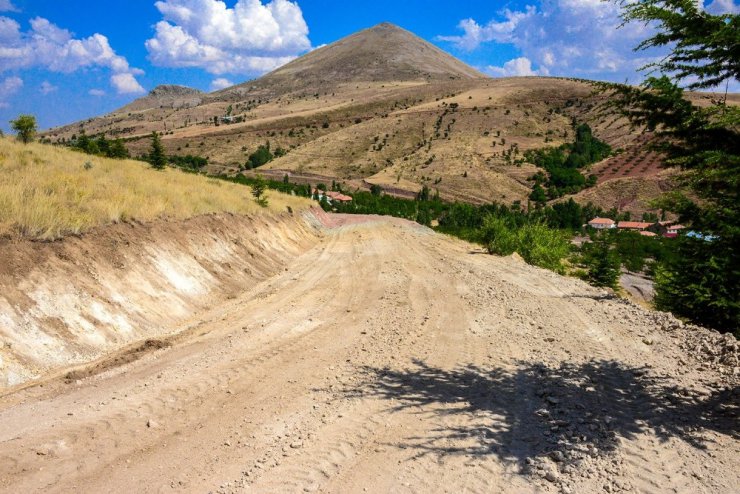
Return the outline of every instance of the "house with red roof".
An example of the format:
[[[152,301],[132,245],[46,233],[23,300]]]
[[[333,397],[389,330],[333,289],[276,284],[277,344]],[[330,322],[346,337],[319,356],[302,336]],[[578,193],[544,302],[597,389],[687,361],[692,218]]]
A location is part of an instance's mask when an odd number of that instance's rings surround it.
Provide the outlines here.
[[[616,224],[614,220],[607,218],[603,218],[597,217],[588,222],[588,226],[595,229],[612,229],[616,227]]]
[[[323,191],[319,189],[313,189],[313,195],[318,197],[320,201],[325,194],[327,199],[330,204],[334,202],[342,202],[340,203],[352,202],[353,198],[351,196],[345,195],[340,192],[334,191]]]
[[[647,231],[654,223],[641,222],[625,221],[620,221],[616,227],[621,230],[642,231]]]
[[[667,238],[674,238],[678,236],[682,231],[686,229],[685,225],[678,224],[674,221],[662,221],[657,223],[653,226],[652,231]]]

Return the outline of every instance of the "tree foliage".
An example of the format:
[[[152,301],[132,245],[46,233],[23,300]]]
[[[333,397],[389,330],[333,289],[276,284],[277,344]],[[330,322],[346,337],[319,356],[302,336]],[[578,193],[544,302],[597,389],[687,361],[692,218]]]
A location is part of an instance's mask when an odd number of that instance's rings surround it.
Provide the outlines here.
[[[161,170],[165,168],[167,164],[167,158],[160,138],[158,132],[152,132],[151,137],[151,146],[148,160],[152,167],[156,169]]]
[[[612,152],[609,145],[593,136],[591,128],[586,124],[575,125],[575,139],[573,143],[569,143],[556,147],[529,150],[524,155],[526,160],[545,170],[546,174],[539,173],[532,177],[535,182],[535,187],[529,199],[538,204],[543,204],[548,199],[554,199],[566,194],[577,193],[589,184],[593,185],[593,180],[589,181],[581,172],[582,168],[606,158]],[[542,184],[547,185],[547,192],[543,189]]]
[[[20,115],[14,120],[10,121],[11,127],[17,134],[17,139],[26,144],[32,141],[35,137],[37,130],[37,124],[35,116],[31,115]]]
[[[563,260],[570,252],[569,235],[562,231],[550,228],[542,221],[528,221],[522,225],[515,224],[505,217],[490,215],[484,219],[481,234],[482,240],[489,253],[501,255],[511,255],[516,251],[527,263],[562,273],[564,272]]]
[[[640,43],[636,49],[641,50],[654,47],[671,47],[670,55],[657,62],[646,66],[668,74],[673,74],[680,80],[693,79],[689,86],[692,89],[716,87],[726,81],[740,79],[740,16],[733,14],[711,15],[699,7],[695,0],[618,0],[623,9],[623,19],[625,23],[635,21],[647,24],[657,23],[657,34]]]
[[[599,235],[594,241],[584,244],[581,259],[581,263],[587,270],[585,277],[588,282],[593,285],[599,287],[609,287],[615,289],[617,288],[620,275],[621,261],[616,249],[612,248],[609,241],[603,235]]]
[[[74,136],[67,144],[74,149],[81,151],[87,154],[103,156],[110,158],[123,159],[130,157],[128,150],[121,139],[109,140],[102,134],[94,138],[89,137],[83,132],[79,137]]]
[[[273,154],[270,149],[270,143],[268,142],[265,144],[259,146],[257,150],[250,154],[246,163],[247,168],[252,169],[257,168],[266,164],[273,160],[275,156]],[[280,151],[280,148],[277,149]]]
[[[712,241],[698,240],[685,236],[677,240],[677,254],[661,265],[656,280],[656,300],[658,307],[723,331],[737,331],[740,326],[740,257],[737,247],[740,243],[740,108],[729,105],[722,99],[716,99],[707,106],[698,107],[684,97],[684,91],[676,83],[690,78],[689,88],[707,88],[740,77],[740,17],[734,14],[712,15],[698,9],[692,0],[640,0],[623,3],[625,22],[638,21],[657,24],[657,34],[641,43],[637,49],[669,45],[671,54],[651,67],[664,73],[658,77],[649,77],[641,87],[601,83],[596,86],[610,94],[611,98],[605,109],[627,118],[633,126],[654,131],[658,138],[657,148],[667,155],[666,163],[684,169],[683,181],[702,201],[697,203],[677,194],[665,199],[663,206],[679,213],[683,222],[687,222]]]
[[[254,181],[251,185],[252,191],[252,195],[256,203],[262,207],[268,207],[268,201],[265,194],[267,187],[267,183],[261,175],[258,175]]]

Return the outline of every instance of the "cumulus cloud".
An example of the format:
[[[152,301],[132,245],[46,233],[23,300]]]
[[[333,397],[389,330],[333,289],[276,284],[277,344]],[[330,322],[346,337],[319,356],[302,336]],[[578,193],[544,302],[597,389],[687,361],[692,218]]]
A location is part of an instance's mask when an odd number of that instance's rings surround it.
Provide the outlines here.
[[[233,8],[228,8],[222,0],[165,0],[156,2],[156,6],[163,16],[163,20],[157,23],[155,37],[146,42],[150,60],[156,65],[166,67],[198,67],[214,74],[258,74],[272,70],[288,62],[311,48],[307,27],[301,10],[297,3],[286,0],[273,0],[263,4],[261,0],[238,0]]]
[[[459,25],[463,34],[456,36],[444,36],[439,39],[453,43],[458,49],[469,51],[489,42],[510,44],[519,49],[523,58],[530,62],[529,68],[524,61],[510,61],[502,67],[493,67],[490,71],[494,73],[512,73],[517,70],[534,72],[532,65],[539,67],[537,73],[589,77],[623,81],[628,78],[636,78],[637,70],[659,54],[655,52],[635,53],[632,48],[651,34],[650,28],[635,22],[619,29],[621,23],[619,6],[613,2],[604,2],[600,0],[543,0],[539,7],[527,7],[520,11],[504,10],[494,19],[483,25],[472,19],[463,20]]]
[[[14,76],[5,78],[0,84],[0,93],[6,95],[12,95],[16,93],[24,84],[22,79],[18,77]]]
[[[545,67],[538,70],[533,70],[531,61],[525,57],[518,57],[507,62],[501,67],[493,66],[489,66],[484,70],[491,75],[502,77],[526,76],[549,75],[549,73]]]
[[[438,36],[439,40],[453,43],[459,48],[468,51],[476,49],[483,43],[489,42],[508,43],[515,42],[514,33],[517,27],[525,20],[537,14],[535,7],[531,6],[527,6],[525,11],[521,12],[515,12],[508,9],[503,10],[500,14],[505,20],[499,21],[491,21],[487,24],[482,26],[472,19],[466,19],[461,21],[457,26],[465,33],[460,36]]]
[[[146,92],[144,88],[142,87],[131,73],[119,73],[121,74],[116,74],[111,77],[111,83],[116,89],[119,94],[140,94]]]
[[[233,82],[225,78],[216,78],[218,79],[213,80],[211,84],[211,89],[214,90],[219,90],[227,88],[233,86],[234,84]]]
[[[91,89],[89,92],[90,95],[93,96],[97,97],[101,97],[106,95],[106,93],[104,90],[98,89]]]
[[[19,9],[16,8],[11,1],[12,0],[0,0],[0,12],[19,12]]]
[[[40,91],[43,95],[47,95],[51,93],[58,91],[58,87],[52,84],[47,81],[44,81],[40,86]]]
[[[75,39],[72,33],[55,25],[44,18],[36,17],[30,21],[31,29],[26,32],[22,32],[19,24],[11,18],[0,16],[0,73],[5,71],[40,67],[53,72],[70,73],[87,67],[101,67],[110,69],[114,74],[111,79],[116,88],[120,84],[127,87],[140,86],[134,77],[143,73],[141,70],[131,67],[125,57],[119,55],[112,49],[106,36],[97,33],[87,38]]]

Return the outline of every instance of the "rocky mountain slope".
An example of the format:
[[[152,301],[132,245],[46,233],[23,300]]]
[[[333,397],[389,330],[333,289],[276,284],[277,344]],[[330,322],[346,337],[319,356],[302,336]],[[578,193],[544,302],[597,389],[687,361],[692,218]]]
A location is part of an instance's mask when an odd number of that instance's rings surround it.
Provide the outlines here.
[[[45,135],[52,141],[66,140],[83,130],[89,134],[105,133],[108,137],[123,137],[134,156],[147,152],[150,132],[163,132],[167,153],[208,157],[211,172],[238,173],[251,153],[265,143],[288,150],[287,155],[269,164],[262,172],[280,178],[286,173],[322,181],[343,180],[351,187],[367,187],[371,182],[391,189],[413,193],[425,185],[438,190],[443,198],[477,202],[525,202],[533,184],[528,179],[537,170],[525,163],[516,163],[527,149],[558,145],[573,139],[572,120],[591,124],[597,136],[618,149],[645,146],[638,133],[614,123],[596,110],[601,99],[587,82],[552,78],[491,79],[407,31],[385,23],[316,50],[258,79],[207,95],[172,87],[158,88],[148,96],[106,116],[48,131]],[[644,210],[652,196],[650,192],[630,199],[614,198],[614,186],[602,181],[584,197],[606,208]],[[650,166],[639,178],[649,184],[640,191],[662,190],[670,182],[657,163]],[[694,95],[698,102],[710,96]]]

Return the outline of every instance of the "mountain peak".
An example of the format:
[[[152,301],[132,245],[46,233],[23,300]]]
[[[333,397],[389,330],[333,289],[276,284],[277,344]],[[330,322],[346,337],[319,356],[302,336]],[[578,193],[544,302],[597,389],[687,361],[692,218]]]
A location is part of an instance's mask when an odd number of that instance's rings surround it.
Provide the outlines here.
[[[220,96],[236,91],[240,92],[259,89],[277,94],[309,88],[321,88],[344,83],[365,82],[450,81],[448,80],[483,78],[483,74],[435,46],[403,28],[387,22],[375,26],[356,33],[331,44],[317,49],[254,81],[220,92]]]
[[[149,92],[149,96],[159,97],[176,96],[182,96],[203,94],[203,93],[199,90],[185,86],[170,84],[164,84],[156,87]]]
[[[167,84],[158,86],[153,89],[145,96],[136,100],[117,111],[125,112],[140,111],[153,108],[161,108],[163,107],[176,109],[196,106],[201,103],[204,93],[196,89],[179,85]]]

